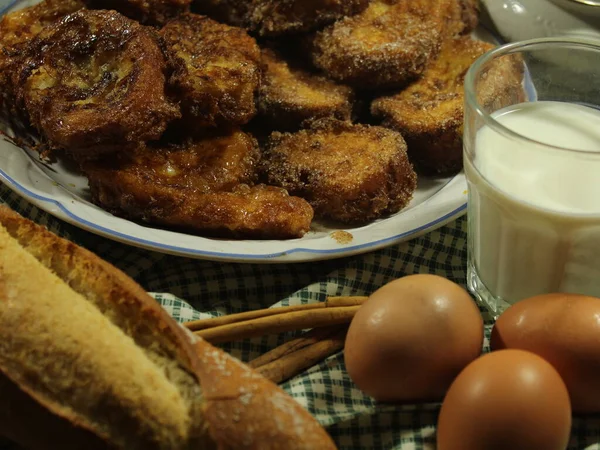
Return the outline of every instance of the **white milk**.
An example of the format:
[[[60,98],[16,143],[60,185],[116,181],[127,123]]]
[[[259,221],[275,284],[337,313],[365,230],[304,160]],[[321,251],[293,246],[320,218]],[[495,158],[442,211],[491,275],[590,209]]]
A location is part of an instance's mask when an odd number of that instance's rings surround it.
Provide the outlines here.
[[[543,146],[532,141],[515,139],[486,126],[478,131],[474,163],[465,159],[465,170],[469,183],[469,212],[471,261],[474,261],[480,280],[492,294],[510,304],[533,295],[551,292],[569,292],[600,296],[600,111],[579,105],[556,102],[534,102],[514,106],[494,113],[495,120],[519,134],[541,143],[589,152],[567,151]]]

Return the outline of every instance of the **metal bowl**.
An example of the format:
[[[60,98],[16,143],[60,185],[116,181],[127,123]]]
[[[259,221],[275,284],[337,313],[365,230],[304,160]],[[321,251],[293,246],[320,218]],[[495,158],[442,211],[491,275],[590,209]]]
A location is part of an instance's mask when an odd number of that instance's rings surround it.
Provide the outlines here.
[[[600,0],[552,0],[555,4],[565,9],[578,15],[585,20],[586,17],[593,17],[600,18]]]

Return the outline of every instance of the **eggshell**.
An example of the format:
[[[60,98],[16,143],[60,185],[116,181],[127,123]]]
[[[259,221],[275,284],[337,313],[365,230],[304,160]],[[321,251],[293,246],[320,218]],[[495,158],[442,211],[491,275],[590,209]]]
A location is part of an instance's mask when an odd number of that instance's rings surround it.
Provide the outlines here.
[[[581,413],[600,412],[600,299],[581,295],[569,294],[548,294],[528,298],[509,307],[498,319],[492,331],[491,342],[491,349],[515,348],[527,350],[537,354],[552,364],[564,380],[569,391],[573,410]]]
[[[565,450],[568,444],[571,426],[571,411],[567,389],[556,370],[547,362],[533,353],[511,349],[490,353],[476,360],[464,369],[452,384],[443,402],[438,421],[437,434],[437,450]]]
[[[356,314],[349,328],[345,344],[345,362],[348,373],[357,386],[367,394],[382,402],[409,402],[441,399],[452,381],[467,364],[480,355],[483,341],[483,321],[477,306],[465,290],[458,285],[442,277],[431,275],[412,275],[394,281],[375,291]]]

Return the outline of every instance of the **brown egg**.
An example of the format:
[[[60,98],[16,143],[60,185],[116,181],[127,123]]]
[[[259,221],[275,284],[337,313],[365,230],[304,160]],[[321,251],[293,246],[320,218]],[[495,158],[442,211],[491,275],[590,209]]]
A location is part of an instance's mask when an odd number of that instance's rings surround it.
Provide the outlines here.
[[[498,319],[492,331],[491,342],[491,349],[514,348],[527,350],[537,354],[553,365],[563,379],[570,393],[573,411],[587,413],[600,411],[600,299],[581,295],[567,294],[548,294],[534,297],[521,301],[508,308]]]
[[[441,399],[452,381],[465,366],[480,355],[483,341],[483,321],[477,306],[465,290],[456,284],[442,277],[431,275],[412,275],[393,281],[374,292],[354,317],[347,335],[344,354],[347,371],[354,382],[364,392],[382,402],[408,402]]]
[[[547,362],[535,354],[520,350],[504,350],[488,354],[474,361],[462,371],[452,384],[443,402],[438,421],[437,434],[438,450],[565,450],[568,444],[571,426],[571,410],[567,389],[556,370]]]

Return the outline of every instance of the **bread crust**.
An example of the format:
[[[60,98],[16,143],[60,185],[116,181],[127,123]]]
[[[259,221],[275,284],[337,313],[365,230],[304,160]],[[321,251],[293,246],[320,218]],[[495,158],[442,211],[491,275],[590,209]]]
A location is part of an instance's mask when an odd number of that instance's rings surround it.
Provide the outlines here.
[[[264,48],[261,53],[262,57],[263,76],[258,99],[258,108],[263,120],[268,121],[270,127],[280,131],[295,130],[301,127],[304,121],[328,117],[332,117],[342,120],[351,120],[354,98],[354,94],[351,88],[336,83],[312,71],[290,58],[285,58],[280,51],[270,48]]]
[[[0,222],[4,226],[0,240],[5,255],[2,264],[8,263],[8,254],[22,258],[22,264],[32,272],[19,278],[18,271],[0,264],[0,275],[4,283],[0,290],[0,317],[3,321],[18,320],[20,326],[3,339],[3,346],[7,352],[0,360],[0,371],[36,402],[54,415],[91,432],[119,448],[138,449],[186,449],[195,447],[192,443],[207,441],[203,426],[201,396],[197,373],[199,361],[183,329],[176,324],[152,297],[122,272],[90,252],[21,217],[3,206],[0,210]],[[36,308],[47,303],[35,301],[36,291],[42,296],[55,294],[72,301],[72,308],[79,313],[72,326],[58,319],[55,313],[48,320],[41,320],[43,311],[32,315]],[[87,347],[82,339],[82,324],[76,320],[90,320],[91,329],[102,335],[101,342],[90,334],[91,342]],[[127,379],[126,361],[118,357],[119,351],[135,362],[138,379]],[[28,289],[24,283],[27,276],[47,280],[47,288]],[[59,314],[68,315],[65,302],[56,298]],[[45,349],[41,351],[27,346],[36,341]],[[156,397],[152,387],[168,390]],[[55,275],[49,277],[35,261],[48,269]],[[32,368],[30,353],[39,357]],[[116,353],[110,347],[126,345]],[[160,415],[156,407],[173,417]],[[63,358],[67,366],[60,366]]]
[[[410,158],[415,164],[418,170],[427,174],[449,175],[458,172],[462,167],[462,142],[464,91],[463,86],[465,73],[474,61],[485,52],[492,49],[493,45],[482,41],[474,40],[468,35],[448,40],[443,46],[439,56],[428,68],[420,79],[398,93],[376,99],[372,104],[372,115],[383,118],[383,126],[399,131],[406,138]]]
[[[199,374],[205,397],[205,416],[210,425],[210,432],[213,438],[222,445],[221,450],[235,449],[256,450],[328,450],[337,448],[329,435],[308,412],[282,389],[230,355],[214,347],[199,337],[194,345],[202,363]]]
[[[85,295],[86,291],[93,291],[104,305],[104,314],[110,307],[129,330],[131,336],[146,331],[148,322],[160,324],[153,332],[152,338],[158,340],[164,348],[169,348],[173,356],[186,365],[190,372],[196,373],[199,369],[199,362],[193,348],[188,345],[180,345],[189,339],[185,332],[151,296],[135,281],[111,264],[86,249],[56,235],[44,227],[24,218],[12,210],[4,206],[0,206],[0,223],[19,244],[43,264],[48,267],[64,280],[69,280],[69,286],[78,293]],[[141,334],[136,340],[138,344],[142,338]]]
[[[192,424],[186,445],[173,447],[169,443],[153,442],[148,445],[147,436],[130,436],[126,439],[134,445],[125,447],[101,433],[83,418],[67,414],[35,391],[35,385],[14,383],[17,375],[0,371],[0,436],[5,436],[28,449],[95,450],[130,448],[182,450],[240,449],[307,450],[336,448],[330,437],[312,416],[280,388],[229,355],[205,342],[177,324],[144,289],[118,269],[92,253],[32,222],[4,206],[0,206],[0,224],[11,237],[4,236],[4,241],[14,239],[18,245],[54,273],[74,291],[88,300],[141,347],[156,348],[185,368],[197,387],[202,386],[202,396],[193,401],[189,411]],[[0,292],[0,315],[12,307],[2,296],[3,288]],[[77,372],[78,367],[73,367],[69,376],[85,376]],[[6,281],[0,264],[0,284]],[[97,396],[111,395],[106,392],[97,392]],[[11,298],[19,300],[18,291]],[[138,414],[145,414],[142,404]],[[52,354],[53,348],[50,344],[47,351]],[[88,352],[96,349],[81,348]]]

